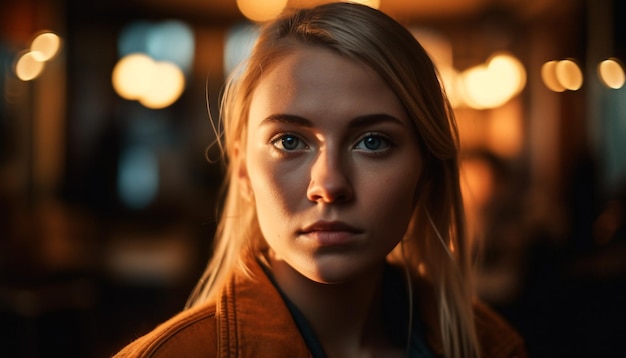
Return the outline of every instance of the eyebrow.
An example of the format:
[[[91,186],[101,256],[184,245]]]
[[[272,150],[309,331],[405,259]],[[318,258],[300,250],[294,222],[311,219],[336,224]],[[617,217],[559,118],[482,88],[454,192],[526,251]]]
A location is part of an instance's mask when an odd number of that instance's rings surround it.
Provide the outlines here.
[[[287,114],[273,114],[263,119],[259,126],[267,125],[277,123],[298,125],[304,127],[313,127],[313,123],[309,120],[303,117],[295,115]]]
[[[350,121],[349,126],[351,128],[360,128],[383,123],[393,123],[401,125],[405,125],[401,120],[391,115],[383,113],[375,113],[355,117]],[[297,115],[287,114],[272,114],[264,119],[260,124],[260,126],[276,123],[290,124],[309,128],[314,127],[313,122],[306,118]]]

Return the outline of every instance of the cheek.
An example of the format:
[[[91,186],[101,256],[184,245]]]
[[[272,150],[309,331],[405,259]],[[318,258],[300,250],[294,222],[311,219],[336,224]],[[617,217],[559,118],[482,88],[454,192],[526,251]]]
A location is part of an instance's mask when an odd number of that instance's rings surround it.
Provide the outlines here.
[[[418,175],[408,173],[394,177],[389,177],[379,183],[375,190],[370,190],[368,195],[371,199],[367,201],[369,207],[377,208],[376,215],[382,219],[381,222],[382,229],[389,229],[400,236],[403,235],[410,220],[415,206],[415,202],[414,198],[417,185]],[[399,180],[400,176],[404,180]]]
[[[301,181],[302,181],[296,171],[274,164],[270,161],[258,159],[248,167],[250,185],[254,196],[260,221],[267,220],[272,218],[283,217],[292,213],[297,209],[297,204],[296,199],[302,196]]]
[[[257,213],[257,219],[262,233],[264,237],[275,237],[280,227],[279,223],[284,216],[286,204],[284,201],[286,199],[280,195],[279,187],[272,178],[270,173],[264,172],[255,172],[255,170],[251,170],[250,175],[250,182]]]
[[[251,188],[253,192],[259,226],[262,235],[269,246],[277,253],[283,253],[288,242],[288,238],[293,229],[294,221],[297,217],[301,201],[298,199],[301,195],[296,184],[297,178],[293,178],[293,173],[287,173],[272,166],[260,168],[252,169],[250,175],[250,180]]]

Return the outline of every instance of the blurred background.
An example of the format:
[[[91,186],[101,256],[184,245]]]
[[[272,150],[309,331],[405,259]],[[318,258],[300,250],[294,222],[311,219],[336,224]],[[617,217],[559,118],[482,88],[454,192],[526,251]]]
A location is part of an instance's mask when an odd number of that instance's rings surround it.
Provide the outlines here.
[[[216,204],[223,172],[210,118],[218,118],[218,100],[225,76],[247,52],[256,35],[257,23],[272,17],[285,7],[309,6],[324,1],[182,0],[2,0],[0,6],[0,318],[3,357],[106,357],[180,310],[209,257],[216,220]],[[623,63],[626,59],[626,1],[612,0],[384,0],[367,2],[406,24],[434,58],[456,111],[462,138],[464,185],[472,234],[483,243],[485,251],[478,272],[479,295],[508,319],[525,337],[531,357],[616,356],[623,352],[626,322],[626,99]]]

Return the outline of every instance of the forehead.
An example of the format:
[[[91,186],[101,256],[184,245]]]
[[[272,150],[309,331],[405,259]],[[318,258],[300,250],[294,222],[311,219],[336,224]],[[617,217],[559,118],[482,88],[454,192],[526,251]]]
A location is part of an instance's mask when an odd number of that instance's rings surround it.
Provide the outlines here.
[[[299,45],[289,53],[278,60],[262,78],[260,84],[266,82],[290,80],[291,84],[305,84],[308,86],[315,86],[332,84],[336,85],[340,83],[347,84],[358,82],[364,83],[374,81],[383,84],[378,74],[366,65],[353,59],[348,58],[323,47],[315,46]]]
[[[373,113],[386,113],[400,117],[406,117],[404,108],[395,94],[379,74],[365,64],[338,54],[324,48],[313,46],[299,46],[296,50],[281,58],[263,75],[253,93],[251,108],[251,115],[262,112],[296,112],[307,117],[332,116],[352,116]]]

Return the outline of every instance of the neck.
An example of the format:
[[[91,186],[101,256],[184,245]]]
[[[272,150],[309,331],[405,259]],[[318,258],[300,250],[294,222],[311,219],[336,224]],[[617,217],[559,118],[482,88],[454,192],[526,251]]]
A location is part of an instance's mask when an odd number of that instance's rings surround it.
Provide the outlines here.
[[[307,319],[328,356],[348,357],[373,355],[374,351],[387,350],[392,347],[385,332],[382,311],[382,286],[384,263],[359,277],[349,282],[337,284],[326,284],[313,281],[303,276],[282,260],[270,260],[274,276],[277,283],[289,299],[294,303]]]

